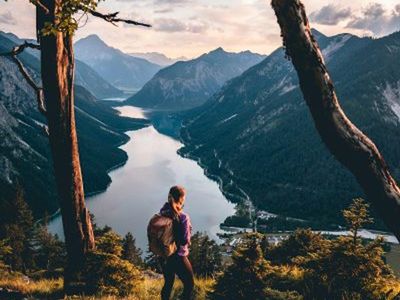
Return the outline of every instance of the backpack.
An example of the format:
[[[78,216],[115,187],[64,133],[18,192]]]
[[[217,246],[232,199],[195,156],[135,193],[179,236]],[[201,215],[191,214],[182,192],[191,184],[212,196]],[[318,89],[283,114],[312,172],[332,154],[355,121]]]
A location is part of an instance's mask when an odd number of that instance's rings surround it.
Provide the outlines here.
[[[149,247],[150,251],[159,256],[164,257],[168,257],[177,251],[177,247],[174,239],[173,226],[173,219],[169,217],[159,214],[155,214],[150,220],[147,228],[147,232]]]

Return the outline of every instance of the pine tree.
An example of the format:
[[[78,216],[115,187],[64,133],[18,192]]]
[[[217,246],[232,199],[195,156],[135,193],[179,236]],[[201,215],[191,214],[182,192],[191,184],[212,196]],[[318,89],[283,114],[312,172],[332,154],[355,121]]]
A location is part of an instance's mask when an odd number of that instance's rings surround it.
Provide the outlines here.
[[[0,240],[0,275],[2,270],[3,269],[7,266],[4,263],[5,258],[12,253],[12,248],[8,245],[8,241],[6,240]]]
[[[353,243],[355,244],[357,243],[358,235],[359,230],[365,225],[374,221],[369,216],[368,210],[369,206],[362,198],[355,198],[352,203],[347,209],[343,210],[343,215],[346,221],[347,225],[349,229],[352,234],[353,239]]]
[[[267,288],[267,277],[270,272],[272,272],[272,267],[264,258],[257,238],[252,238],[241,245],[240,245],[238,250],[235,251],[232,257],[233,262],[217,280],[214,291],[210,295],[210,299],[217,300],[229,300],[233,299],[240,300],[249,300],[247,299],[257,300],[266,299],[265,291],[263,290]]]
[[[14,198],[7,201],[3,204],[0,222],[0,238],[9,240],[9,245],[12,249],[12,254],[7,255],[6,262],[8,264],[15,270],[25,272],[34,265],[33,256],[33,251],[31,247],[31,239],[33,231],[33,215],[27,203],[25,202],[23,192],[21,187],[17,186]]]
[[[222,263],[222,258],[220,248],[215,241],[210,239],[208,235],[197,232],[192,236],[191,242],[189,258],[192,264],[194,272],[197,276],[203,277],[212,276],[221,269]]]
[[[143,267],[144,263],[142,257],[141,258],[142,252],[141,248],[136,247],[136,241],[131,232],[128,232],[125,236],[122,242],[122,248],[123,246],[122,255],[122,259],[124,259],[128,261],[137,267]]]
[[[86,275],[87,293],[95,293],[125,296],[132,292],[132,290],[137,283],[142,279],[140,270],[133,264],[129,261],[122,258],[123,252],[122,238],[112,230],[105,227],[105,233],[102,233],[96,240],[96,245],[97,249],[88,253],[86,259],[84,270]]]
[[[325,256],[329,250],[330,242],[319,233],[315,233],[310,229],[298,229],[291,234],[288,238],[277,245],[268,247],[265,251],[265,258],[275,264],[291,264],[289,263],[301,264],[309,256]]]
[[[58,237],[58,235],[54,235],[49,232],[47,228],[46,221],[44,225],[39,225],[35,230],[34,238],[33,242],[35,253],[35,262],[37,268],[42,269],[49,271],[53,271],[58,268],[63,268],[65,264],[66,260],[66,254],[65,245]]]
[[[162,273],[162,270],[160,261],[159,257],[150,251],[148,251],[144,261],[146,267],[157,273]]]
[[[304,291],[304,296],[319,299],[386,299],[385,292],[382,290],[386,283],[390,282],[393,278],[392,272],[382,259],[383,255],[383,238],[378,238],[371,242],[364,242],[359,238],[357,234],[359,230],[363,225],[372,221],[368,215],[368,205],[362,199],[356,198],[348,209],[343,210],[343,215],[349,227],[350,236],[345,236],[329,241],[328,251],[322,255],[317,253],[312,254],[308,253],[303,254],[309,258],[304,259],[302,265],[306,270],[304,281],[306,287]]]
[[[120,258],[122,254],[123,249],[122,246],[122,240],[120,236],[118,234],[111,230],[112,231],[108,231],[97,239],[96,242],[96,246],[98,251],[101,252],[114,255]]]

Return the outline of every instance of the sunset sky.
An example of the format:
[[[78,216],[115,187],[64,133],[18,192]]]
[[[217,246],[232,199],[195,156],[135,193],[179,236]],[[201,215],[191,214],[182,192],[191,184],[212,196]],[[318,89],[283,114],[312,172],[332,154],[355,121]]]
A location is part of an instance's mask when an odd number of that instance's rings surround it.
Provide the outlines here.
[[[221,46],[226,50],[236,52],[246,50],[267,54],[281,45],[278,24],[268,1],[262,0],[116,0],[108,0],[99,4],[99,11],[106,12],[121,11],[121,16],[152,24],[150,29],[121,24],[116,27],[90,15],[85,26],[85,16],[81,20],[81,27],[76,34],[76,39],[95,33],[108,44],[125,52],[160,52],[172,57],[184,56],[191,58]],[[379,37],[400,29],[400,0],[379,0],[375,1],[355,0],[350,1],[340,0],[309,0],[304,2],[313,27],[328,35],[345,32],[349,32],[359,35],[370,35]],[[0,1],[0,30],[14,33],[21,37],[33,38],[35,25],[34,6],[27,0],[9,0],[8,2]]]

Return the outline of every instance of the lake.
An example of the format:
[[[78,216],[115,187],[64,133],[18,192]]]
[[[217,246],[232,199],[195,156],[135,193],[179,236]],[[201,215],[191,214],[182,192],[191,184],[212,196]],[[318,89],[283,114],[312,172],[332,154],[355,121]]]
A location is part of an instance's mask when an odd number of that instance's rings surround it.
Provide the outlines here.
[[[100,194],[87,198],[87,205],[96,218],[96,223],[101,226],[108,225],[121,235],[125,235],[129,231],[133,233],[139,247],[143,250],[147,250],[147,239],[146,230],[148,222],[154,213],[157,213],[165,201],[170,187],[177,184],[185,186],[187,193],[184,210],[191,216],[193,232],[198,231],[206,232],[212,238],[218,240],[216,233],[221,231],[218,225],[223,222],[227,216],[234,214],[234,204],[228,202],[219,189],[218,184],[205,176],[203,170],[195,161],[179,156],[176,151],[184,145],[178,141],[159,132],[152,126],[135,131],[127,132],[131,140],[121,147],[128,155],[128,160],[125,165],[108,173],[113,181],[106,191]],[[118,108],[122,116],[138,118],[145,118],[145,111],[139,108],[128,106]],[[61,217],[57,216],[49,223],[49,231],[63,236]]]

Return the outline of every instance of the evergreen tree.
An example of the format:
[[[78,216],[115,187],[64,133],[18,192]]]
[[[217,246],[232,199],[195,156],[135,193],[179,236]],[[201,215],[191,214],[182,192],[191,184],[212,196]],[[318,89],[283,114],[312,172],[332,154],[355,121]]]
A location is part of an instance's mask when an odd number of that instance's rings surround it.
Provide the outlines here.
[[[264,258],[260,247],[256,238],[252,238],[239,246],[239,247],[234,253],[232,257],[233,262],[217,280],[214,291],[210,295],[210,299],[217,300],[229,300],[233,299],[238,300],[249,300],[247,299],[257,300],[266,299],[266,297],[264,289],[267,288],[267,275],[272,272],[272,267]]]
[[[352,203],[347,209],[343,210],[343,215],[346,221],[347,225],[349,229],[352,234],[353,239],[353,243],[355,244],[357,243],[358,233],[361,228],[365,225],[374,221],[369,216],[368,210],[369,206],[362,198],[355,198]]]
[[[33,250],[31,247],[31,239],[33,231],[33,215],[27,203],[25,202],[23,192],[20,186],[17,186],[14,198],[4,202],[2,209],[2,213],[0,217],[0,238],[9,240],[9,245],[12,249],[12,254],[7,255],[6,262],[8,264],[15,270],[27,272],[26,271],[34,266],[33,255]]]
[[[35,259],[36,267],[42,269],[49,271],[53,271],[58,268],[63,268],[65,264],[66,260],[66,254],[65,245],[58,237],[58,235],[54,235],[49,232],[46,225],[38,225],[35,231],[33,243],[35,251]]]
[[[144,261],[146,267],[158,273],[162,273],[162,267],[161,269],[160,259],[155,254],[150,251],[148,251]]]
[[[330,241],[326,241],[328,245],[328,251],[323,252],[305,253],[300,265],[305,269],[303,293],[305,297],[312,297],[317,299],[390,299],[383,288],[393,280],[392,270],[386,265],[383,259],[383,239],[379,238],[371,242],[364,242],[358,237],[357,233],[362,226],[371,221],[368,215],[368,206],[365,202],[358,198],[353,201],[349,208],[343,211],[343,215],[347,221],[351,235],[338,238]]]
[[[97,238],[96,242],[96,246],[98,251],[103,253],[112,254],[118,257],[121,257],[123,249],[122,246],[122,240],[120,236],[118,234],[111,230],[112,231],[108,231],[98,238]]]
[[[210,239],[208,235],[197,232],[191,237],[191,242],[189,258],[192,264],[193,269],[195,274],[201,277],[212,276],[221,269],[222,263],[222,258],[220,248],[215,241]]]
[[[136,247],[136,242],[131,232],[128,232],[125,236],[122,242],[122,248],[123,246],[122,255],[122,259],[124,259],[128,261],[134,265],[138,267],[143,267],[144,263],[143,260],[141,256],[142,255],[142,251],[140,248]]]
[[[104,227],[104,231],[100,229],[101,234],[96,240],[96,244],[97,250],[88,252],[84,270],[86,275],[87,293],[97,293],[114,295],[125,296],[132,292],[132,290],[138,281],[142,279],[140,270],[133,264],[129,261],[122,258],[123,250],[122,238],[108,227]]]
[[[326,255],[329,250],[330,242],[319,233],[315,233],[310,229],[298,229],[285,240],[275,246],[269,246],[265,251],[266,260],[267,259],[276,264],[282,264],[299,263],[309,256],[316,256],[314,255],[322,256]]]
[[[12,248],[8,245],[8,241],[6,240],[0,240],[0,273],[1,275],[1,270],[5,268],[6,266],[4,263],[5,258],[12,253]]]
[[[90,213],[90,217],[92,225],[93,232],[96,239],[102,236],[106,233],[112,231],[112,229],[110,226],[106,225],[103,227],[99,227],[97,223],[96,224],[96,219],[94,214]]]

